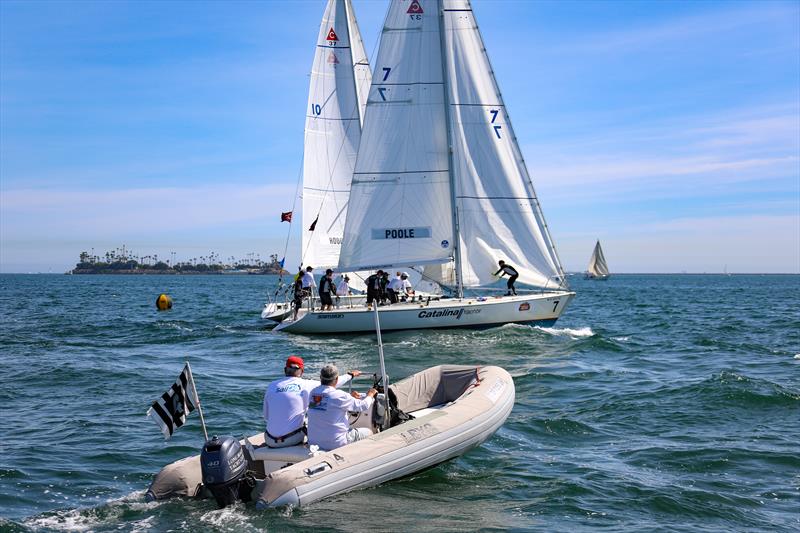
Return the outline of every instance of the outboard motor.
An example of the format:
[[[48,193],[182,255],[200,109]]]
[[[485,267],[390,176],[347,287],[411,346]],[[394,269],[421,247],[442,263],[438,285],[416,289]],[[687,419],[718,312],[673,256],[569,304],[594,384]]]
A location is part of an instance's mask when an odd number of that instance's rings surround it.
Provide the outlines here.
[[[241,446],[238,440],[229,436],[219,437],[215,435],[205,443],[201,453],[201,468],[203,484],[210,490],[220,508],[234,503],[238,500],[249,501],[251,489],[255,486],[253,476],[247,472],[247,463]]]

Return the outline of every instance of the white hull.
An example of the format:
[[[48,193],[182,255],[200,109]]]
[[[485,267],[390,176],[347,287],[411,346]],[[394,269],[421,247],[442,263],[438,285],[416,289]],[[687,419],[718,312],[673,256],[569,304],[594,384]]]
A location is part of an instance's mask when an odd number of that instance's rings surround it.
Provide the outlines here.
[[[444,299],[427,303],[404,303],[380,307],[381,331],[416,329],[467,327],[476,328],[494,326],[510,323],[540,323],[547,326],[555,322],[574,297],[574,292],[561,291],[536,294],[481,298]],[[297,320],[286,320],[276,327],[274,331],[311,334],[329,333],[369,332],[375,330],[373,311],[363,307],[351,309],[340,309],[330,312],[312,311],[301,311]]]
[[[288,301],[284,302],[270,302],[266,304],[261,314],[262,319],[280,322],[293,314],[292,302]],[[366,301],[366,295],[352,295],[334,298],[334,308],[337,309],[364,306]],[[314,308],[318,309],[321,305],[319,298],[317,296],[311,304]],[[304,300],[304,305],[309,305],[308,300]]]
[[[276,322],[280,322],[290,315],[292,311],[290,302],[272,302],[265,304],[261,314],[261,319],[270,320]]]
[[[328,452],[311,451],[306,445],[272,450],[263,446],[263,434],[249,438],[250,443],[259,447],[251,450],[252,466],[260,466],[261,473],[251,496],[259,509],[286,505],[303,506],[321,499],[345,492],[376,485],[414,473],[460,455],[489,439],[507,419],[514,405],[515,389],[512,377],[499,366],[482,367],[448,367],[466,369],[472,373],[471,382],[439,405],[419,405],[411,412],[415,418],[359,441]],[[210,497],[203,485],[199,456],[195,455],[168,465],[154,478],[146,498],[159,500],[177,496]],[[418,398],[434,401],[439,392],[429,396],[422,390]],[[434,367],[409,378],[431,373],[447,367]],[[421,382],[431,384],[429,377]],[[433,389],[438,389],[437,383],[432,383]]]
[[[514,404],[515,392],[512,378],[504,369],[497,367],[484,367],[479,370],[480,385],[448,406],[369,438],[315,457],[273,473],[271,481],[260,494],[257,504],[259,508],[288,505],[303,506],[324,498],[348,491],[375,485],[419,471],[458,456],[479,445],[493,435],[506,420]],[[305,470],[324,463],[332,467],[314,475],[307,475]]]

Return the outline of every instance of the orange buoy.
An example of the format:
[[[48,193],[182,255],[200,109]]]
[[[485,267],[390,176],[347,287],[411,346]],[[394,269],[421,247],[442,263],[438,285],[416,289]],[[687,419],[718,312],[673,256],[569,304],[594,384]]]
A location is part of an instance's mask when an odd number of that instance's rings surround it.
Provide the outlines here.
[[[156,308],[160,311],[168,310],[172,308],[173,303],[171,297],[166,294],[162,293],[157,297],[156,302]]]

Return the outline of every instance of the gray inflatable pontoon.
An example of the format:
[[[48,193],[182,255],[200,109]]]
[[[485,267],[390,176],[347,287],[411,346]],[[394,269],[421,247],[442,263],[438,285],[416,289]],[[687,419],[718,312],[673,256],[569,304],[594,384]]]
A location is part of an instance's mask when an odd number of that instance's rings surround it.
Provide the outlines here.
[[[204,446],[203,453],[177,461],[163,468],[156,476],[147,493],[148,499],[164,499],[177,496],[192,497],[215,497],[220,505],[239,499],[256,502],[258,509],[286,505],[303,506],[320,499],[352,490],[372,486],[422,470],[460,455],[489,439],[506,420],[514,404],[515,390],[512,378],[504,369],[494,366],[459,366],[449,365],[430,368],[389,386],[397,401],[397,409],[414,417],[378,432],[382,413],[380,397],[370,413],[364,413],[353,422],[353,427],[370,427],[374,433],[371,437],[328,452],[317,451],[305,445],[276,449],[266,448],[263,433],[242,441],[243,448],[233,439],[223,446],[213,439]],[[220,447],[231,455],[220,460]],[[220,462],[227,473],[218,474]],[[230,497],[230,487],[236,487]]]

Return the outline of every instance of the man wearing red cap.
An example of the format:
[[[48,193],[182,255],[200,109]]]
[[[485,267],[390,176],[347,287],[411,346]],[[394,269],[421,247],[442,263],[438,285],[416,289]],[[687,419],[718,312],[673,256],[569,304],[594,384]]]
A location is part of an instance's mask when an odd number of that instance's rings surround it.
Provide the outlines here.
[[[265,441],[268,447],[279,448],[296,445],[303,443],[306,433],[305,417],[309,405],[310,391],[320,385],[319,381],[302,378],[304,370],[303,358],[293,355],[286,360],[284,377],[270,383],[265,393],[263,405],[263,412],[266,423]],[[352,378],[361,374],[359,370],[352,370],[340,379],[338,387],[348,383]]]

